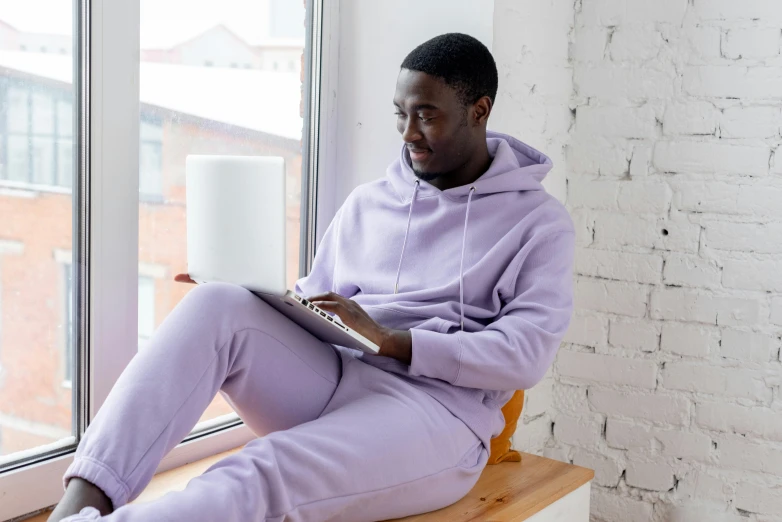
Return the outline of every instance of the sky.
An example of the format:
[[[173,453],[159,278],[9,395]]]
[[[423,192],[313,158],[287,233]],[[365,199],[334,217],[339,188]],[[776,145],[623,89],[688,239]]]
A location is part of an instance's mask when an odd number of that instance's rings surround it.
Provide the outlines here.
[[[141,0],[141,47],[147,49],[166,48],[182,42],[215,25],[224,24],[251,44],[256,44],[268,39],[269,0]],[[72,35],[72,2],[67,0],[0,0],[0,19],[23,31]],[[291,0],[291,6],[300,6],[298,0]],[[301,17],[305,16],[301,7]]]

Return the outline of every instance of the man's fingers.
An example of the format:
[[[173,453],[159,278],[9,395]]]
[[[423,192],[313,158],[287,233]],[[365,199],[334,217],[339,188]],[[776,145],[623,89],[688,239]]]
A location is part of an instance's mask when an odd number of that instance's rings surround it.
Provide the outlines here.
[[[196,284],[196,282],[187,274],[178,274],[174,277],[175,282],[191,284]]]

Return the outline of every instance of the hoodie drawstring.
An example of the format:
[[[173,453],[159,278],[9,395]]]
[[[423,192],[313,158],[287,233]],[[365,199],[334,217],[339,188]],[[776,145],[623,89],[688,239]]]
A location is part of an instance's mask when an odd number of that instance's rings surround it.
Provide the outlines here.
[[[472,196],[475,190],[474,185],[470,190],[468,198],[466,210],[461,253],[460,262],[459,282],[460,298],[460,325],[461,331],[464,331],[464,309],[463,278],[463,270],[464,256],[466,247],[467,231],[469,217],[469,213]]]
[[[464,328],[464,290],[463,277],[464,257],[466,248],[467,236],[467,231],[469,220],[469,214],[472,197],[476,189],[473,185],[470,190],[467,201],[460,259],[459,280],[460,306],[460,327],[463,332]],[[409,211],[407,225],[403,242],[396,278],[394,288],[394,294],[398,293],[399,280],[411,223],[412,216],[420,181],[416,180]]]
[[[410,228],[411,220],[413,212],[413,208],[415,203],[418,189],[420,184],[420,180],[416,180],[414,189],[411,201],[410,206],[406,230],[404,238],[401,252],[400,257],[396,279],[394,287],[394,294],[398,294],[398,288],[404,254]]]

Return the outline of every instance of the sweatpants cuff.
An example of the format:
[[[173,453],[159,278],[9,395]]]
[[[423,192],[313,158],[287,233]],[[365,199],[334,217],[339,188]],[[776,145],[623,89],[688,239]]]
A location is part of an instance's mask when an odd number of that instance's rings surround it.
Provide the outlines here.
[[[77,477],[83,479],[93,484],[103,491],[111,501],[114,511],[128,502],[130,491],[127,485],[120,479],[116,473],[104,464],[89,457],[80,456],[75,458],[66,471],[63,479],[63,483],[66,488],[70,478]]]

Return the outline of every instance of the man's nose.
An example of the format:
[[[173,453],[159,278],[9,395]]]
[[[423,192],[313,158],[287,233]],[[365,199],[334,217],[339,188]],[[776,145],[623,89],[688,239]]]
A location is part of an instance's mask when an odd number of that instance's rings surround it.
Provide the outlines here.
[[[408,118],[404,126],[404,129],[402,133],[402,138],[405,143],[413,143],[422,139],[422,135],[419,130],[415,118]]]

